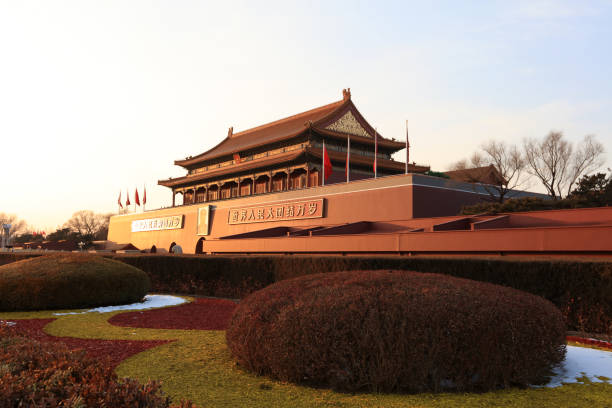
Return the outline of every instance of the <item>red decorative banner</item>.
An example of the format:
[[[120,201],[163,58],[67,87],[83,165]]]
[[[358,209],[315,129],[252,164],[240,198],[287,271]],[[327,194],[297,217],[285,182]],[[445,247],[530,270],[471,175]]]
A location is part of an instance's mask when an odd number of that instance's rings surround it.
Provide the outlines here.
[[[315,218],[323,218],[323,199],[319,199],[307,201],[292,202],[269,205],[252,207],[229,208],[228,224],[232,225],[237,224],[243,224],[263,222],[284,221]]]

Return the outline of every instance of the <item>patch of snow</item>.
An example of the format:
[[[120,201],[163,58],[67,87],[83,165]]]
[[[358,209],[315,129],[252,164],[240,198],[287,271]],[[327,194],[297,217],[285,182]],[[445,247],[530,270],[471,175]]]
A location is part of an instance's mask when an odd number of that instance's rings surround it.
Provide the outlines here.
[[[0,326],[6,326],[10,327],[11,326],[15,326],[16,324],[16,322],[1,320],[0,321]]]
[[[187,302],[186,300],[180,297],[167,295],[145,295],[144,302],[140,302],[126,305],[100,307],[80,312],[52,313],[57,316],[66,315],[83,314],[92,312],[105,313],[123,310],[140,310],[170,306],[178,305]]]
[[[600,382],[612,383],[612,352],[583,347],[567,346],[567,352],[565,360],[554,371],[555,375],[545,387],[557,387],[567,383]],[[598,377],[606,377],[606,380]]]

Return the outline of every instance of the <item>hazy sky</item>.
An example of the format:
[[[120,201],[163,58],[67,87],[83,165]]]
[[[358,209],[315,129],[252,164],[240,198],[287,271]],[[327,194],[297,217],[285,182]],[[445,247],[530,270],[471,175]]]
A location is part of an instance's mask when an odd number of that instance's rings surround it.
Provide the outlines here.
[[[118,192],[147,186],[148,208],[171,205],[171,190],[157,185],[157,180],[186,174],[172,161],[210,149],[225,137],[231,125],[236,132],[341,99],[341,88],[351,87],[354,103],[370,123],[385,137],[403,139],[405,119],[410,120],[411,159],[444,171],[450,163],[468,156],[489,138],[520,144],[524,137],[542,137],[552,129],[563,131],[569,140],[576,141],[592,133],[606,146],[607,167],[612,163],[612,1],[491,1],[469,2],[443,1],[280,1],[276,2],[186,1],[54,1],[0,0],[0,153],[3,172],[0,178],[0,212],[14,213],[38,229],[54,230],[77,211],[115,212]]]

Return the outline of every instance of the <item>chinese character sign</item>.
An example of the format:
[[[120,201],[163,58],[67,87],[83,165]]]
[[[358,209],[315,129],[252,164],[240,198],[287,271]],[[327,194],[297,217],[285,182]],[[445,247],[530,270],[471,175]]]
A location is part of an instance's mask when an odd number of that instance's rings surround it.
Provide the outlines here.
[[[323,218],[323,207],[324,199],[313,200],[297,202],[291,202],[252,207],[230,208],[228,218],[228,224],[232,225],[237,224],[293,220],[315,218]]]
[[[148,219],[136,220],[132,221],[132,232],[139,232],[157,230],[179,229],[183,227],[183,218],[182,214],[177,216],[169,216],[165,217]]]

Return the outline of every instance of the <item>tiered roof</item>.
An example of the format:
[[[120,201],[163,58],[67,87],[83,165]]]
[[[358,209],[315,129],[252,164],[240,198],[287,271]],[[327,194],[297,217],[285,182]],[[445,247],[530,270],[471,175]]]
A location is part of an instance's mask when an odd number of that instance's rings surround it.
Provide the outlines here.
[[[298,159],[303,156],[322,159],[322,149],[314,147],[303,147],[303,148],[281,153],[275,155],[238,163],[233,165],[214,169],[201,173],[191,174],[181,177],[159,181],[159,184],[169,187],[183,185],[187,183],[196,182],[207,179],[254,170],[260,168],[290,162]],[[378,158],[378,167],[395,170],[401,172],[406,168],[404,163],[386,159]],[[356,164],[366,165],[371,168],[375,158],[354,154],[350,156],[351,165]],[[328,155],[332,161],[342,161],[346,160],[346,153],[328,150]],[[422,173],[430,169],[429,167],[412,164],[408,164],[410,172]]]
[[[233,133],[233,128],[230,128],[227,137],[216,146],[209,150],[196,156],[190,157],[183,160],[176,160],[174,164],[185,167],[222,156],[240,152],[241,151],[266,145],[270,143],[292,138],[306,130],[307,123],[317,121],[327,116],[344,103],[343,100],[308,111],[304,112],[273,122],[253,128],[237,133]]]
[[[175,161],[175,164],[184,167],[189,167],[209,160],[280,141],[290,139],[306,131],[311,127],[322,133],[346,139],[347,134],[325,128],[349,111],[366,132],[368,136],[351,135],[351,139],[357,142],[366,142],[373,143],[374,130],[357,110],[351,99],[350,89],[343,90],[343,99],[339,101],[272,122],[237,133],[233,133],[233,128],[230,128],[227,137],[216,146],[209,150],[198,155]],[[379,147],[385,147],[399,150],[405,147],[404,142],[398,142],[387,139],[378,134]]]
[[[174,163],[187,169],[192,169],[206,165],[225,156],[230,160],[233,154],[238,154],[243,157],[241,152],[292,139],[308,132],[316,133],[332,139],[345,141],[350,135],[351,143],[374,146],[375,130],[361,115],[351,100],[350,89],[345,89],[341,100],[266,124],[236,133],[230,127],[227,137],[216,146],[209,150],[198,155],[175,161]],[[159,181],[158,184],[170,187],[211,178],[289,162],[298,159],[303,155],[321,158],[321,149],[304,146],[298,149],[218,168],[210,168],[205,172],[190,174],[183,177]],[[377,134],[379,150],[391,153],[405,148],[405,143],[387,139]],[[395,169],[399,171],[404,170],[404,163],[379,158],[378,165],[382,168]],[[373,164],[373,157],[366,157],[356,154],[351,156],[351,162],[362,164]],[[345,154],[328,150],[331,160],[345,160]],[[409,165],[409,169],[416,172],[426,171],[428,167]]]

